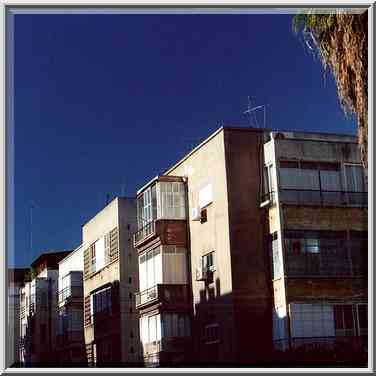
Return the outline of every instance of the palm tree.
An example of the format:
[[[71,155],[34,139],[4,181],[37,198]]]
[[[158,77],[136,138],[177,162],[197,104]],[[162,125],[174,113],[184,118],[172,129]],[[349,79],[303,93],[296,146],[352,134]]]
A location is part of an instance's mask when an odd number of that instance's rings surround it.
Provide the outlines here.
[[[329,11],[324,14],[312,10],[295,15],[293,19],[293,30],[297,35],[301,32],[309,48],[317,53],[323,65],[325,73],[328,69],[333,73],[336,82],[339,99],[345,114],[356,114],[358,125],[358,137],[363,165],[367,168],[368,154],[368,36],[368,16],[367,11],[355,13],[340,11]]]

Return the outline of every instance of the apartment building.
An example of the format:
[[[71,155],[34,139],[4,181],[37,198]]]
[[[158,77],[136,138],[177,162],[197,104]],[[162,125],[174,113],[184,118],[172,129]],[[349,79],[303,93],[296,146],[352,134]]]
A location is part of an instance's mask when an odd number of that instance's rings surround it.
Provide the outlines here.
[[[7,360],[9,364],[16,367],[20,365],[20,318],[21,296],[21,290],[25,284],[25,283],[30,281],[30,268],[8,268],[8,318],[7,345],[8,355]]]
[[[287,132],[270,132],[264,146],[265,164],[265,194],[261,205],[267,213],[270,242],[270,249],[273,295],[273,339],[275,347],[282,352],[282,358],[288,352],[301,360],[305,359],[314,361],[351,360],[356,361],[364,358],[367,352],[367,193],[366,172],[361,164],[356,138],[348,136]]]
[[[139,291],[136,296],[136,307],[140,313],[140,330],[142,346],[142,355],[146,366],[186,364],[191,358],[191,304],[189,282],[189,265],[186,200],[187,196],[186,185],[182,177],[174,176],[162,176],[154,179],[137,192],[137,208],[138,230],[134,236],[134,242],[139,254]]]
[[[42,253],[31,265],[31,281],[26,283],[21,290],[21,302],[20,312],[21,321],[20,359],[24,366],[44,366],[48,365],[53,366],[57,364],[56,341],[56,333],[58,318],[57,311],[58,273],[58,262],[69,254],[72,251],[62,251],[58,252],[50,252]]]
[[[144,295],[149,296],[149,291],[157,291],[147,303],[138,305],[141,316],[141,328],[145,362],[153,356],[160,359],[159,365],[169,365],[168,361],[162,359],[169,353],[176,364],[182,361],[178,358],[173,359],[177,347],[164,345],[174,340],[185,341],[187,352],[185,362],[194,365],[237,365],[265,359],[271,352],[271,290],[268,277],[264,211],[260,209],[263,135],[261,130],[227,129],[221,128],[161,176],[157,177],[138,192],[138,220],[139,230],[135,236],[135,244],[139,252],[140,286],[140,304]],[[172,294],[169,290],[177,284],[182,292],[175,294],[185,303],[184,310],[192,319],[182,319],[182,312],[175,307],[177,300],[164,301]],[[149,272],[149,264],[142,266],[145,256],[159,273]],[[142,285],[143,275],[147,275],[147,284]],[[156,316],[156,324],[149,322],[152,316]],[[169,320],[170,311],[175,315]]]
[[[137,191],[138,230],[133,237],[139,256],[140,290],[136,297],[136,306],[139,311],[143,358],[146,365],[271,365],[284,358],[293,361],[309,347],[316,356],[315,360],[328,360],[319,356],[330,347],[333,358],[353,359],[349,354],[343,355],[343,343],[357,344],[362,334],[366,333],[366,314],[367,290],[365,272],[367,262],[366,187],[355,138],[346,136],[276,132],[266,130],[223,127],[219,129],[172,167]]]
[[[122,366],[135,366],[140,364],[140,353],[138,316],[135,306],[135,293],[138,289],[138,265],[136,253],[133,247],[132,234],[137,229],[136,214],[136,200],[131,198],[117,197],[82,227],[82,246],[84,253],[84,328],[87,359],[89,366],[107,366],[111,367]]]
[[[58,263],[59,272],[58,287],[58,320],[56,337],[57,345],[57,358],[60,366],[74,366],[81,367],[87,365],[85,341],[84,336],[84,318],[83,281],[84,259],[82,244]]]

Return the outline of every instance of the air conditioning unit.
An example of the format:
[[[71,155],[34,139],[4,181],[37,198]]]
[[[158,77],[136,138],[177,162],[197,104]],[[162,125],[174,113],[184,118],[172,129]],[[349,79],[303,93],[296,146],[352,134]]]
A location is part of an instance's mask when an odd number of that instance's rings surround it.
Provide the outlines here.
[[[201,217],[200,209],[196,207],[194,208],[192,208],[192,213],[191,220],[194,221],[200,221]]]

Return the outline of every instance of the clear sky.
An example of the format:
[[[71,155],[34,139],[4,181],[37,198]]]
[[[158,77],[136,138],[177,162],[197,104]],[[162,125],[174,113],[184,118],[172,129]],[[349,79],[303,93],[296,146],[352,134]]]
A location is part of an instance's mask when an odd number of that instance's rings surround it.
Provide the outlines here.
[[[16,266],[26,266],[44,250],[74,249],[81,242],[81,226],[105,206],[106,194],[134,196],[137,189],[178,160],[223,123],[248,127],[249,119],[243,114],[247,106],[247,97],[251,96],[253,106],[267,104],[267,128],[347,133],[354,134],[356,130],[355,122],[345,118],[340,108],[334,83],[330,76],[324,80],[322,67],[292,32],[291,23],[292,15],[219,15],[145,15],[17,15],[15,23],[15,163]],[[32,201],[34,206],[30,223],[30,206]],[[259,124],[264,121],[259,113]],[[32,243],[29,235],[32,228]]]

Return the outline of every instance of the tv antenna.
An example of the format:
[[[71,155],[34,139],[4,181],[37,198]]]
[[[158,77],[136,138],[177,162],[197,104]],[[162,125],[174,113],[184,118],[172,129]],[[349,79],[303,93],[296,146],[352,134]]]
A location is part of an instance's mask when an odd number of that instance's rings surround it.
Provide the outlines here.
[[[248,103],[247,110],[243,112],[245,113],[243,114],[249,114],[250,123],[250,127],[253,127],[252,114],[253,116],[254,124],[256,128],[260,128],[255,112],[258,110],[264,109],[263,110],[263,119],[264,121],[263,128],[266,128],[266,105],[261,105],[253,107],[251,101],[250,96],[248,96]]]

